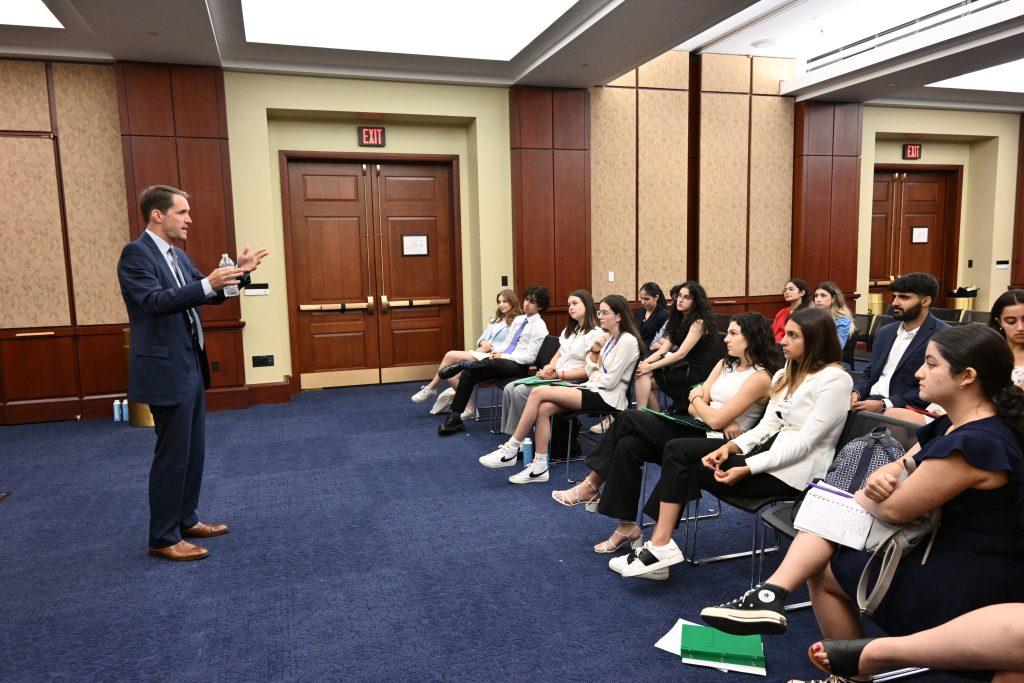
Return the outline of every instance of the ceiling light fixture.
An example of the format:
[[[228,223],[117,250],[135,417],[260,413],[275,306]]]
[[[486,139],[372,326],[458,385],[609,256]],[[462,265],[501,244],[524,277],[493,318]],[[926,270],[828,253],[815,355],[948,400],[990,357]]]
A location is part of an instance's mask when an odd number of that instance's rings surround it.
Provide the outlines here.
[[[765,39],[760,39],[755,41],[751,43],[751,47],[758,49],[763,49],[772,48],[777,45],[777,40],[770,38]]]
[[[43,3],[42,0],[3,0],[0,4],[0,25],[10,25],[17,26],[64,29],[63,25]]]

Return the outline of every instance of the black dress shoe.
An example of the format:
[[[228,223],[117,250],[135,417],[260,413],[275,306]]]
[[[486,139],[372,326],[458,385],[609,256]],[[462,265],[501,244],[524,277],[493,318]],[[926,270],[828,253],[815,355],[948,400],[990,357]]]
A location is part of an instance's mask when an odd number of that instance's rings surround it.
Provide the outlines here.
[[[448,415],[445,421],[438,428],[439,435],[450,435],[465,429],[465,426],[463,421],[458,413],[453,412]]]
[[[441,367],[438,371],[438,376],[442,379],[449,379],[459,374],[465,369],[466,363],[465,361],[460,361]]]

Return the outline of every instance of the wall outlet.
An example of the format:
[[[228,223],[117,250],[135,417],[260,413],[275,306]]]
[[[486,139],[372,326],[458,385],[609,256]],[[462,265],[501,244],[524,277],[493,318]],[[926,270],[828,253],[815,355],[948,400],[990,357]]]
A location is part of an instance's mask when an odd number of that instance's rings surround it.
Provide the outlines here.
[[[508,276],[506,275],[502,275],[501,278],[501,286],[506,287],[508,286]]]
[[[274,366],[274,355],[257,355],[252,357],[252,363],[253,367],[270,367]]]
[[[973,268],[973,259],[968,259],[967,264],[967,268]]]
[[[210,371],[215,373],[220,371],[220,361],[216,360],[212,360],[214,361],[210,361]]]
[[[615,280],[615,275],[613,271],[609,271],[608,274],[608,282],[614,282]]]

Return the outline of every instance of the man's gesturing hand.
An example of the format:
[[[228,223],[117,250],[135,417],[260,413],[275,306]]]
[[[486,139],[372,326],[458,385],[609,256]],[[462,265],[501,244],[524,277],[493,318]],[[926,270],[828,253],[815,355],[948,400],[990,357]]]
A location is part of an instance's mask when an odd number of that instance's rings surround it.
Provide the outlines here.
[[[225,287],[231,285],[238,285],[245,273],[242,269],[235,267],[218,268],[210,273],[207,277],[211,287],[216,291],[220,291]]]
[[[250,252],[250,245],[246,244],[242,252],[237,259],[237,267],[246,273],[254,271],[259,265],[263,258],[267,256],[269,252],[267,249],[259,249],[254,252]]]

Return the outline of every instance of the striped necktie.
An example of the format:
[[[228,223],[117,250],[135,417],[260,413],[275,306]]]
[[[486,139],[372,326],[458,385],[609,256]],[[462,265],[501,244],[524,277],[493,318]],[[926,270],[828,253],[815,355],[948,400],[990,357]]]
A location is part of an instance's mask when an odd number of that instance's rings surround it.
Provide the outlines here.
[[[186,316],[192,329],[195,334],[200,348],[205,348],[202,327],[198,314],[194,308],[189,308],[186,312]],[[179,288],[184,286],[185,280],[179,265],[178,257],[174,248],[172,248],[167,252],[170,256],[173,267],[172,271],[177,281]]]

